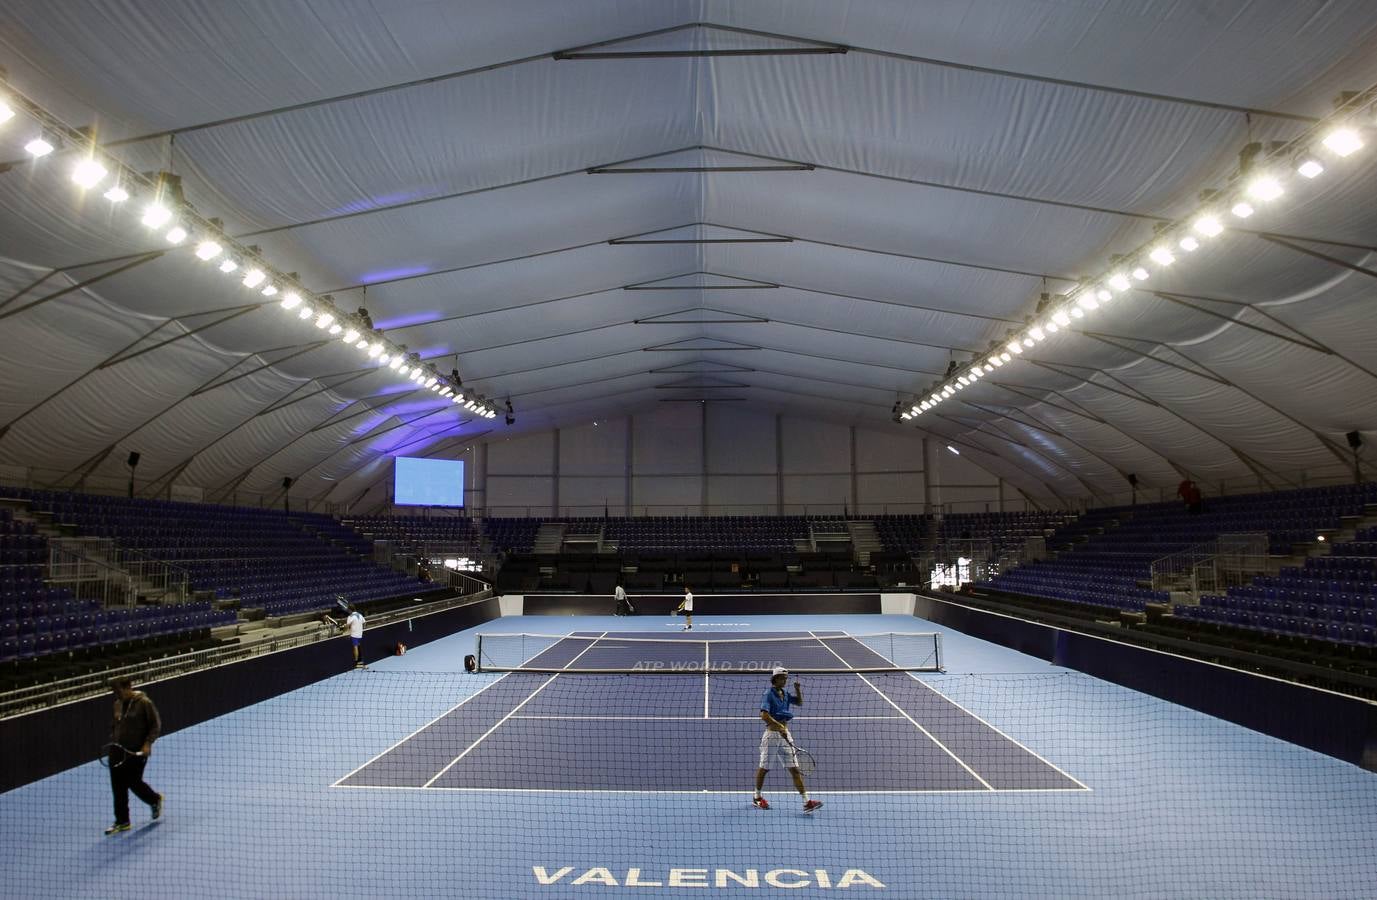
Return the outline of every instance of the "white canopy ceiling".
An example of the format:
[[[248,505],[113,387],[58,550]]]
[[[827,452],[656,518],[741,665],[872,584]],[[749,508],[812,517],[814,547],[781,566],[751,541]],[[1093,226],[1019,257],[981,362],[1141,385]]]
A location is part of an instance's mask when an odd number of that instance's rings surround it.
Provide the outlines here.
[[[92,0],[79,4],[10,0],[0,12],[0,57],[15,88],[73,125],[89,125],[132,168],[179,173],[189,203],[345,310],[364,305],[383,332],[493,399],[511,398],[523,431],[654,405],[667,393],[710,396],[715,380],[729,379],[755,408],[882,425],[947,371],[1025,322],[1043,292],[1059,293],[1150,236],[1154,223],[1192,210],[1199,190],[1222,186],[1245,142],[1292,139],[1330,112],[1333,96],[1377,82],[1377,8],[1362,0],[1149,4],[1128,0],[1002,0],[931,2],[422,2],[418,0]],[[160,242],[130,217],[73,188],[63,153],[0,173],[0,461],[70,472],[121,473],[124,450],[143,449],[149,476],[216,489],[268,492],[289,475],[306,497],[344,500],[378,478],[392,452],[448,454],[492,433],[494,426],[399,380],[249,292],[180,249],[144,259]],[[1287,476],[1337,463],[1345,431],[1377,428],[1377,327],[1372,324],[1376,165],[1359,152],[1154,279],[916,421],[1036,497],[1071,497],[1122,491],[1128,472],[1149,485],[1253,473]],[[29,131],[20,117],[0,131],[0,157],[20,161]]]

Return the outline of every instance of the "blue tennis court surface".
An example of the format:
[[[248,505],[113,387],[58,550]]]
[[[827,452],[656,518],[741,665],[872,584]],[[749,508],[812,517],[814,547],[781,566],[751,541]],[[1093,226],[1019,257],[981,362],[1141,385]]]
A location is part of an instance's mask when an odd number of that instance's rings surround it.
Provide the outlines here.
[[[944,672],[803,675],[804,705],[793,731],[820,761],[808,788],[827,805],[806,816],[785,772],[770,771],[764,790],[774,808],[755,810],[749,800],[762,727],[756,716],[769,675],[465,674],[462,657],[475,651],[474,632],[462,633],[216,719],[175,731],[158,742],[146,776],[169,800],[158,823],[135,801],[133,832],[103,838],[111,813],[106,771],[94,762],[0,796],[0,864],[7,896],[78,898],[446,897],[491,898],[673,897],[693,890],[716,897],[1110,897],[1370,897],[1377,878],[1377,775],[1187,709],[943,629]],[[693,639],[935,630],[929,622],[898,616],[696,617]],[[634,635],[675,636],[669,617],[511,618],[484,624],[482,632],[612,634],[599,653]],[[555,657],[583,641],[552,641],[540,648]]]
[[[673,791],[740,793],[740,764],[758,743],[763,727],[758,713],[769,675],[687,674],[666,675],[507,674],[337,782],[339,788],[667,791],[664,759],[675,759]],[[1085,786],[908,673],[806,675],[805,702],[791,730],[797,743],[833,765],[822,765],[810,784],[813,793],[1032,790],[1086,790]],[[791,668],[838,662],[863,668],[887,662],[865,643],[837,632],[754,634],[765,641],[674,639],[658,634],[577,632],[531,657],[530,666],[561,668],[576,663],[601,669],[639,664],[647,646],[676,663],[716,664],[769,671],[773,661],[753,654],[772,653]],[[628,748],[625,766],[602,764],[612,747]]]

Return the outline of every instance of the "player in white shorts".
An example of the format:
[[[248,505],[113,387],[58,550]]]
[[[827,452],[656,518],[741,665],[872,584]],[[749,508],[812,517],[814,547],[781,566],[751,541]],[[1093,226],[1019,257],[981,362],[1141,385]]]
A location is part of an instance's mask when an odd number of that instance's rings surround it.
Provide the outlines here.
[[[798,767],[797,754],[789,736],[788,723],[795,715],[790,711],[790,706],[801,706],[803,702],[800,683],[795,679],[793,695],[787,694],[785,688],[788,678],[788,671],[780,665],[772,669],[771,685],[761,700],[761,718],[767,726],[760,743],[759,765],[756,773],[753,805],[761,809],[769,809],[770,805],[762,795],[764,779],[773,762],[777,762],[789,771],[795,786],[804,801],[803,810],[810,813],[823,805],[823,801],[809,798],[803,776]]]

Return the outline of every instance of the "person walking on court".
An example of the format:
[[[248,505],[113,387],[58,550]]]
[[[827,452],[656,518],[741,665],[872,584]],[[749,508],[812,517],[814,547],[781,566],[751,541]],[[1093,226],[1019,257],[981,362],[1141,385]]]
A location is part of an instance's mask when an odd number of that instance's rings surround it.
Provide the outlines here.
[[[796,789],[802,798],[804,812],[810,813],[823,806],[823,801],[809,798],[803,776],[798,767],[797,753],[788,729],[788,723],[794,716],[789,707],[803,705],[801,686],[795,679],[793,695],[788,694],[785,689],[788,679],[788,671],[782,666],[774,666],[769,686],[761,701],[760,715],[766,727],[760,743],[758,768],[756,772],[753,805],[761,809],[769,809],[770,805],[762,794],[763,783],[773,760],[783,765],[790,773]]]
[[[110,754],[110,776],[114,802],[115,821],[104,833],[110,835],[131,830],[128,792],[133,791],[138,798],[150,806],[154,821],[162,816],[164,797],[142,779],[153,745],[161,731],[160,716],[153,702],[145,693],[133,689],[131,678],[118,676],[110,682],[115,698]]]
[[[620,582],[615,585],[614,594],[615,602],[614,615],[620,616],[633,615],[634,609],[628,598],[623,586]]]
[[[360,659],[360,648],[365,622],[364,617],[355,606],[350,605],[348,616],[341,627],[348,630],[352,645],[354,665],[355,669],[366,668]]]
[[[676,609],[676,613],[682,612],[686,616],[684,630],[691,630],[692,626],[692,619],[694,604],[694,597],[688,585],[684,585],[684,598]]]

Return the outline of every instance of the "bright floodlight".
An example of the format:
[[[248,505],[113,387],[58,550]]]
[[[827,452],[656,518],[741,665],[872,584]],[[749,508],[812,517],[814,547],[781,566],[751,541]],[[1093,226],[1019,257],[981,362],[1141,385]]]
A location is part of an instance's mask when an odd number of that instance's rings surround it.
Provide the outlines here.
[[[1150,273],[1143,267],[1139,266],[1134,268],[1131,273],[1133,278],[1140,281],[1148,279]]]
[[[1070,324],[1070,320],[1066,312],[1062,311],[1058,311],[1053,314],[1053,321],[1058,325],[1064,327],[1068,326]]]
[[[0,125],[14,117],[15,113],[13,109],[6,100],[0,99]]]
[[[179,224],[173,226],[165,235],[165,239],[171,244],[176,245],[180,244],[187,238],[188,234],[185,228]]]
[[[340,333],[343,329],[341,325],[337,323],[331,325],[327,332],[331,335],[335,335]]]
[[[275,296],[279,291],[278,285],[270,281],[262,289],[260,293],[264,296],[269,297]]]
[[[1005,361],[1000,355],[994,355],[990,357],[990,363],[994,368],[1002,367]]]
[[[433,387],[438,381],[437,377],[431,376],[425,381],[424,386],[428,388]]]
[[[218,256],[222,253],[223,249],[220,244],[214,241],[208,240],[199,243],[195,250],[195,255],[200,259],[204,261],[208,261]]]
[[[366,350],[369,345],[369,340],[365,337],[360,337],[354,346],[358,349],[362,350]]]
[[[342,338],[345,343],[354,344],[359,338],[359,334],[357,330],[351,327],[346,330]]]
[[[228,274],[234,272],[238,267],[238,261],[231,257],[226,257],[217,268],[223,273]]]
[[[1211,215],[1203,215],[1195,220],[1192,227],[1199,233],[1207,237],[1213,237],[1218,235],[1223,231],[1223,227],[1217,218]]]
[[[1093,310],[1099,308],[1099,303],[1089,290],[1081,293],[1076,300],[1078,307],[1087,310]]]
[[[902,420],[908,420],[914,417],[908,412],[904,412],[899,415]]]
[[[1127,290],[1132,286],[1127,276],[1122,273],[1116,273],[1108,279],[1108,284],[1115,289],[1122,292]]]
[[[92,158],[80,160],[73,168],[71,175],[72,181],[84,189],[88,189],[96,186],[107,176],[108,171],[104,165],[97,160]]]
[[[1040,342],[1045,339],[1045,334],[1041,327],[1035,326],[1029,330],[1030,337],[1035,341]]]
[[[382,353],[377,360],[380,367],[388,365],[393,357],[387,353]]]
[[[1324,169],[1323,165],[1316,157],[1307,154],[1299,160],[1296,167],[1296,171],[1302,176],[1308,179],[1312,179],[1323,173]]]
[[[1255,210],[1247,201],[1239,201],[1232,206],[1231,213],[1235,216],[1241,219],[1245,219],[1254,214]]]
[[[1104,287],[1099,287],[1095,293],[1095,297],[1101,305],[1110,302],[1113,298],[1113,293]]]
[[[103,194],[104,198],[113,203],[123,202],[129,199],[129,192],[119,185],[114,185]]]
[[[1246,189],[1248,195],[1259,201],[1268,202],[1281,196],[1284,192],[1281,182],[1275,177],[1270,175],[1263,175],[1251,180]]]
[[[1002,352],[996,359],[1000,360],[1005,363],[1010,362],[1012,358],[1010,354],[1006,352]]]
[[[308,320],[315,315],[314,309],[308,304],[303,304],[298,313],[298,318],[302,320]]]
[[[1154,248],[1150,253],[1149,257],[1152,261],[1163,267],[1172,265],[1175,261],[1175,257],[1167,246],[1162,245]]]
[[[1073,318],[1079,319],[1084,317],[1084,313],[1081,307],[1077,306],[1078,307],[1072,307],[1070,313]]]
[[[401,354],[397,354],[389,363],[389,367],[394,370],[399,370],[403,362],[403,358]]]
[[[142,224],[150,228],[157,228],[167,223],[172,217],[172,212],[160,202],[155,201],[147,206],[141,219]]]
[[[964,375],[958,376],[958,383],[964,387],[970,383],[970,379]]]
[[[1185,235],[1178,242],[1178,246],[1187,252],[1193,252],[1198,249],[1200,245],[1198,240],[1194,237],[1190,235]]]
[[[1007,350],[1015,355],[1023,353],[1023,348],[1018,340],[1013,340],[1007,346]]]
[[[947,449],[953,454],[960,455],[959,450],[951,445],[947,445]]]
[[[280,303],[285,310],[290,310],[298,306],[302,303],[302,298],[298,292],[294,291],[287,291]]]
[[[1356,130],[1342,126],[1329,133],[1323,140],[1323,145],[1334,154],[1340,157],[1346,157],[1360,149],[1364,146],[1363,141]]]
[[[44,136],[40,136],[34,138],[25,144],[24,149],[35,158],[40,158],[52,153],[56,147]]]
[[[367,353],[370,358],[377,358],[383,351],[383,345],[379,342],[375,341],[369,345]]]
[[[252,288],[256,287],[266,279],[266,274],[262,269],[255,267],[247,271],[242,279],[242,283],[245,287]]]
[[[334,321],[334,316],[328,312],[323,312],[316,320],[315,324],[318,329],[327,329]]]

